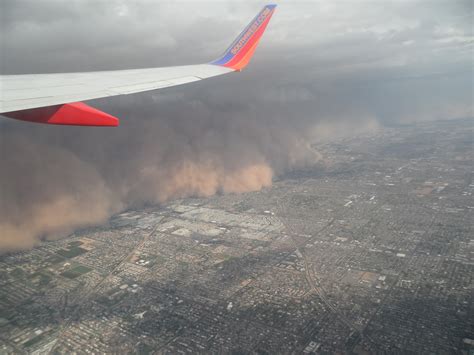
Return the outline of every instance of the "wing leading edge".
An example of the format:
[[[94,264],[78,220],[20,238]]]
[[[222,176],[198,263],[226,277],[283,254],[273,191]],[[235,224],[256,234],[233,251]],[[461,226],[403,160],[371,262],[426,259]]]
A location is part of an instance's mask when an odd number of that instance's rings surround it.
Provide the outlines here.
[[[109,71],[70,73],[19,75],[0,75],[0,115],[16,119],[41,123],[64,125],[95,126],[118,126],[119,122],[117,118],[86,105],[80,101],[141,92],[160,89],[192,82],[241,70],[247,66],[266,27],[277,5],[267,5],[256,16],[219,59],[207,64],[157,68]]]

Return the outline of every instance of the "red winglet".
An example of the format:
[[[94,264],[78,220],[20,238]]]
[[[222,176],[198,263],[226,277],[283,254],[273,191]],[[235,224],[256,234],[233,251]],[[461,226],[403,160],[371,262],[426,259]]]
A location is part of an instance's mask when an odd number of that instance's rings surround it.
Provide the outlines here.
[[[62,125],[93,126],[112,126],[114,127],[119,125],[119,120],[115,117],[87,105],[81,102],[76,102],[59,105],[2,113],[1,115],[20,120],[49,124]]]
[[[224,54],[218,59],[210,63],[212,64],[227,67],[239,71],[246,67],[252,57],[255,50],[275,10],[276,6],[275,4],[270,4],[265,6],[262,10],[244,30],[234,41]]]

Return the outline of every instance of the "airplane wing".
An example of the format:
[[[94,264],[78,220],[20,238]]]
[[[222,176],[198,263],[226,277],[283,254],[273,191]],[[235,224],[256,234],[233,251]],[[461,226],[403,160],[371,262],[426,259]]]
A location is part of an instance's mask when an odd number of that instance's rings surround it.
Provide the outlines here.
[[[188,83],[241,70],[248,64],[267,25],[275,9],[276,5],[271,4],[264,7],[229,47],[218,60],[205,64],[156,68],[70,73],[14,75],[0,75],[0,115],[16,119],[49,124],[91,126],[118,126],[119,120],[115,117],[84,104],[81,101],[159,89]]]

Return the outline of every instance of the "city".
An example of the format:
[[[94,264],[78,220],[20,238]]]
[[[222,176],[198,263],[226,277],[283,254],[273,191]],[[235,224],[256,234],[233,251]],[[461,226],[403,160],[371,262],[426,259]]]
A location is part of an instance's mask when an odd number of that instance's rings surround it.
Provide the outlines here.
[[[315,166],[289,172],[275,180],[273,186],[260,191],[241,194],[222,194],[207,198],[189,198],[114,215],[106,225],[79,230],[66,238],[45,242],[32,250],[0,256],[0,353],[158,353],[162,354],[203,353],[264,354],[287,353],[319,354],[336,353],[372,354],[381,353],[446,354],[451,353],[470,354],[474,353],[474,236],[473,125],[470,119],[389,126],[372,133],[313,144],[313,149],[322,155],[323,160]]]

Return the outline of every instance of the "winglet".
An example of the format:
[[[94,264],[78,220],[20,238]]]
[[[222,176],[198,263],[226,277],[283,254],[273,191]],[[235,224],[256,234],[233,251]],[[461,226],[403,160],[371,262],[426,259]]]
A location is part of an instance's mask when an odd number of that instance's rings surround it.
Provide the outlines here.
[[[276,4],[270,4],[265,6],[236,39],[232,43],[223,55],[218,59],[210,63],[234,69],[240,71],[247,65],[252,57],[257,45],[265,30],[275,10]]]

